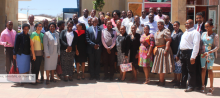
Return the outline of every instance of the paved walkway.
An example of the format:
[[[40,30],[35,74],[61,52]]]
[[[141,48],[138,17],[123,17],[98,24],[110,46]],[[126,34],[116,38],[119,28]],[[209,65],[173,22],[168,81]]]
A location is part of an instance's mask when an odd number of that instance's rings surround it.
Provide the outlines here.
[[[168,83],[172,80],[170,79],[166,79],[166,84],[164,87],[160,87],[156,85],[156,81],[153,80],[150,84],[146,85],[141,84],[145,80],[140,78],[138,83],[130,83],[126,81],[122,83],[114,81],[113,82],[107,81],[100,81],[98,82],[94,80],[91,81],[87,79],[85,80],[76,80],[75,78],[73,82],[56,81],[58,82],[56,83],[52,83],[48,85],[42,84],[35,85],[25,84],[23,87],[17,86],[13,83],[0,83],[0,98],[203,98],[207,97],[212,98],[219,98],[220,96],[220,78],[215,78],[214,81],[215,90],[213,96],[208,96],[202,93],[194,91],[195,92],[185,93],[183,89],[175,89],[171,86],[174,84]],[[0,72],[1,74],[5,74],[4,66],[5,64],[4,60],[5,60],[3,53],[3,49],[1,45],[0,48]]]

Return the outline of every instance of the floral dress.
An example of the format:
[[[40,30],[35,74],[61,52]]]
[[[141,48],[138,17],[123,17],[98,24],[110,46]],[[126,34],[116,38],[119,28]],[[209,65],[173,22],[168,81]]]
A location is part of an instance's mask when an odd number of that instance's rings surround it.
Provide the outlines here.
[[[207,34],[208,33],[204,34],[203,35],[201,38],[203,44],[202,49],[202,53],[203,53],[208,52],[213,49],[212,48],[212,47],[214,40],[211,36],[212,36],[214,35],[208,36],[207,35]],[[209,53],[211,54],[207,54],[209,55],[203,58],[202,57],[203,54],[201,54],[201,58],[200,56],[201,60],[201,67],[204,68],[205,68],[206,63],[207,61],[207,69],[212,69],[213,67],[214,62],[215,58],[214,53]]]
[[[148,51],[149,53],[150,46],[154,46],[154,38],[153,34],[148,35],[144,34],[143,34],[140,39],[141,45],[139,48],[139,54],[138,65],[141,67],[152,67],[153,63],[153,54],[149,57],[147,57]]]

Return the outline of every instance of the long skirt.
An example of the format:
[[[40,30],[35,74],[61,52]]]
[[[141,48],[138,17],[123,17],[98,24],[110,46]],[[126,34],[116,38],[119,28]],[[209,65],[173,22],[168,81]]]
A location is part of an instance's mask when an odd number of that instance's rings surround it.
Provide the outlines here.
[[[20,73],[24,73],[29,72],[30,68],[30,60],[31,62],[30,57],[31,59],[30,55],[20,54],[22,55],[17,54],[16,57],[17,64],[19,72]]]
[[[175,68],[173,54],[171,48],[169,48],[168,52],[167,50],[167,54],[165,57],[164,53],[165,49],[163,48],[158,48],[158,49],[155,55],[154,60],[153,66],[152,69],[152,73],[169,73],[173,72],[173,71]]]
[[[61,52],[61,65],[64,77],[66,75],[72,76],[73,72],[73,65],[74,61],[75,51],[69,52],[67,52],[64,50],[59,51]]]

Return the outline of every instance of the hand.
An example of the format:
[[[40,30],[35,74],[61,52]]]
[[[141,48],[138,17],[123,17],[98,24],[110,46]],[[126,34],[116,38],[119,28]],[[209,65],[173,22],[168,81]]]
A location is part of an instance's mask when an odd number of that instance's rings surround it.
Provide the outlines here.
[[[167,56],[167,51],[165,49],[164,54],[164,56]]]
[[[107,49],[108,54],[111,54],[111,50]]]
[[[125,56],[126,60],[128,57],[129,56]]]
[[[13,55],[13,59],[15,60],[16,59],[16,55]]]
[[[32,59],[34,62],[36,60],[36,56],[33,56]]]
[[[139,56],[139,54],[136,54],[135,58],[138,58]]]
[[[76,51],[76,55],[78,56],[79,55],[79,51],[77,49]]]
[[[175,56],[177,57],[175,57],[176,61],[179,61],[179,57]]]
[[[141,24],[142,27],[144,27],[144,24]]]
[[[117,55],[117,52],[115,52],[115,55]]]
[[[93,47],[96,49],[98,49],[99,45],[97,44]]]
[[[195,64],[195,60],[196,59],[192,58],[190,60],[191,65]]]
[[[206,51],[202,56],[202,58],[206,58],[204,57],[208,55],[208,54]]]
[[[151,53],[149,52],[148,51],[147,58],[150,58],[151,57]]]
[[[50,56],[47,56],[47,58],[50,58]]]
[[[72,47],[70,46],[68,46],[66,52],[71,52],[72,51]]]

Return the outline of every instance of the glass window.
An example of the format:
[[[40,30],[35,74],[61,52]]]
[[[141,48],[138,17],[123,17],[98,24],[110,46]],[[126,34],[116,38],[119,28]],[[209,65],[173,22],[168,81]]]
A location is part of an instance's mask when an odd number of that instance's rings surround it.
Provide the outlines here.
[[[145,0],[145,2],[171,2],[171,0]]]

